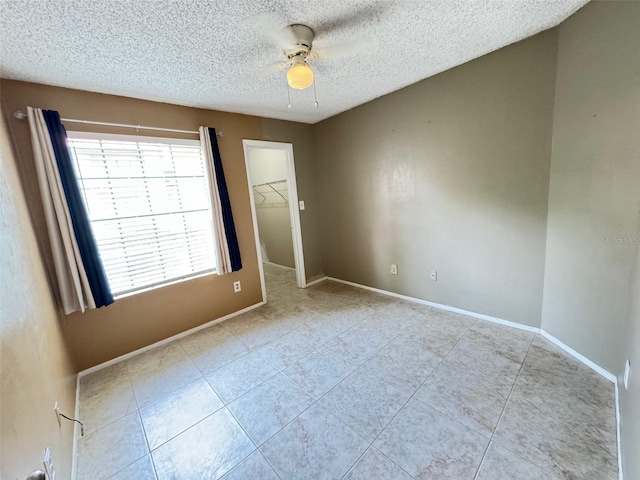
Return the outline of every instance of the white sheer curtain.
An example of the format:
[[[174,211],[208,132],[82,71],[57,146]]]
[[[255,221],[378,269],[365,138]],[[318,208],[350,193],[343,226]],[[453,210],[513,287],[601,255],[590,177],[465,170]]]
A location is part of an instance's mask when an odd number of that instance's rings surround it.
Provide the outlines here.
[[[63,187],[59,173],[54,150],[48,129],[41,109],[28,107],[28,118],[31,134],[34,157],[40,189],[56,276],[64,312],[68,314],[78,310],[84,312],[86,308],[97,308],[93,297],[76,238],[73,232],[72,222]]]
[[[227,188],[217,143],[215,129],[207,127],[200,127],[199,132],[202,149],[206,162],[212,214],[216,253],[216,274],[223,275],[241,269],[242,265]]]

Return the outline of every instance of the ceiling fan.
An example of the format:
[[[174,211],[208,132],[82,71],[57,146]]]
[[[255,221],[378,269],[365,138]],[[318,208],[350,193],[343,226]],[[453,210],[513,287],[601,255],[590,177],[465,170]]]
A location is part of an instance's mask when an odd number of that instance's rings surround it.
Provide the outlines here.
[[[273,64],[271,71],[277,71],[288,68],[286,76],[288,84],[292,89],[304,90],[314,84],[314,72],[308,62],[309,59],[318,60],[329,58],[337,58],[357,54],[372,46],[376,43],[373,39],[360,39],[359,41],[322,48],[317,48],[313,46],[315,31],[307,25],[295,23],[281,28],[273,17],[263,16],[258,23],[258,28],[270,42],[281,49],[287,59]]]

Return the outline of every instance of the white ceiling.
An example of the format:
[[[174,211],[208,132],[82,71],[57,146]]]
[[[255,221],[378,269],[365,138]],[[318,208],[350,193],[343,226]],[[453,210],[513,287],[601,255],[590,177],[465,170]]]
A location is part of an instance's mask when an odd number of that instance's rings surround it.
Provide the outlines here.
[[[319,121],[557,25],[589,0],[384,0],[372,2],[360,0],[208,0],[0,0],[1,77],[192,106],[312,123]],[[310,61],[316,73],[318,108],[314,107],[313,90],[291,91],[292,108],[288,109],[285,72],[270,72],[269,65],[284,58],[280,50],[266,41],[256,28],[256,19],[262,14],[273,14],[283,27],[290,23],[305,23],[316,31],[315,48],[374,38],[378,46],[370,46],[356,56]]]

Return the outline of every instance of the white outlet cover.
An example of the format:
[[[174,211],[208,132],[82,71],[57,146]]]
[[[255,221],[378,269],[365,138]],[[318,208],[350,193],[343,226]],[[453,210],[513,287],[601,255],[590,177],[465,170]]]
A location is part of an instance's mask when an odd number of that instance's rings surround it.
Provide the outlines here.
[[[629,386],[630,370],[630,360],[627,360],[625,364],[624,374],[623,379],[623,384],[625,388],[625,390],[628,390]]]
[[[303,201],[299,201],[299,210],[304,211],[305,209],[305,202]]]
[[[395,275],[399,274],[398,273],[398,269],[396,264],[391,264],[390,269],[390,274]]]
[[[234,281],[233,284],[234,292],[237,293],[241,291],[241,282],[239,281]]]

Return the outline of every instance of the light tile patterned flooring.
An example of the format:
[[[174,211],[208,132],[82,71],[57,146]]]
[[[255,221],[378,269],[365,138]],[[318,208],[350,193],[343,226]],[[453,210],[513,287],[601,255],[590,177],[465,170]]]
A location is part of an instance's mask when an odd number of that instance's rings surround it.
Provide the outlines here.
[[[485,480],[574,479],[613,480],[617,478],[617,455],[613,385],[538,335],[410,303],[328,281],[303,290],[296,289],[293,271],[265,264],[270,304],[81,378],[80,387],[80,415],[86,426],[86,435],[79,441],[78,480],[259,479],[279,480],[300,479],[422,479]]]

